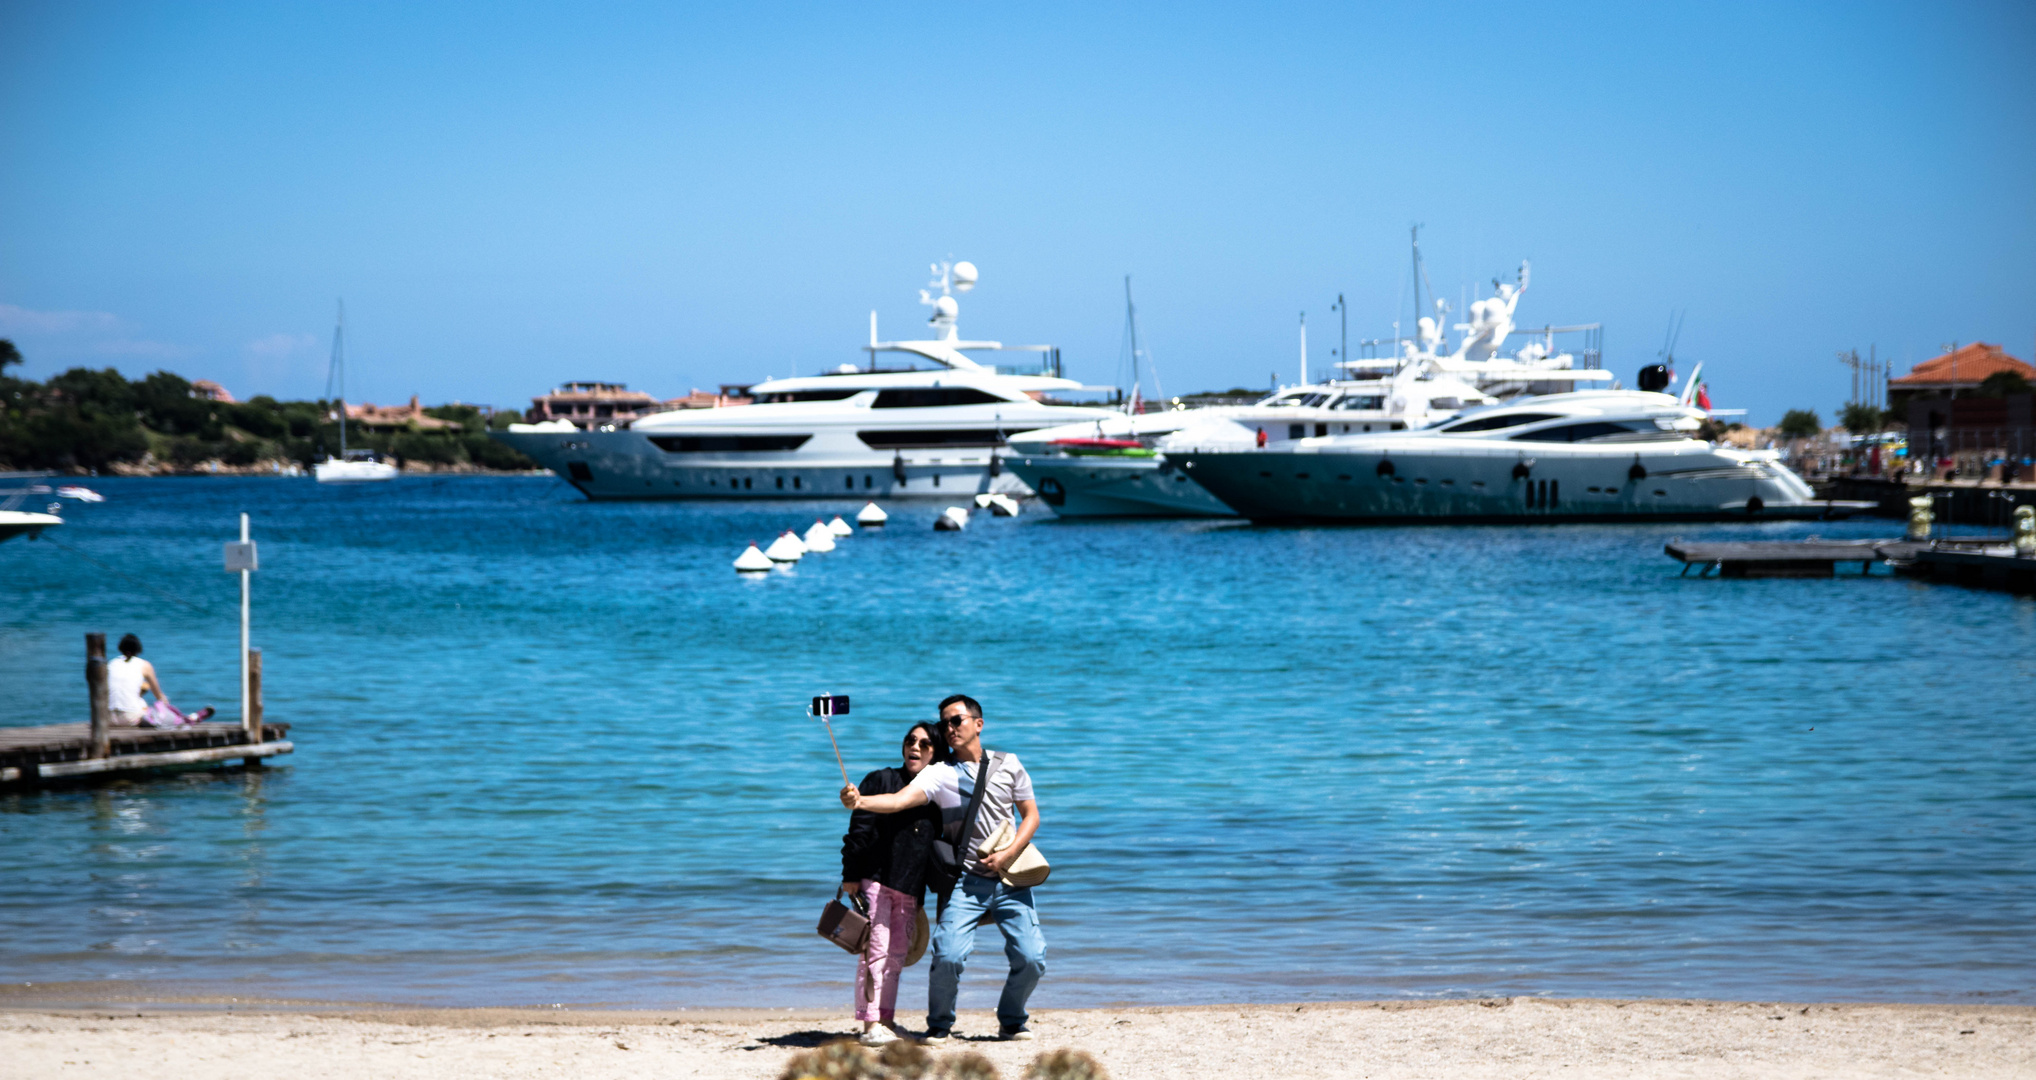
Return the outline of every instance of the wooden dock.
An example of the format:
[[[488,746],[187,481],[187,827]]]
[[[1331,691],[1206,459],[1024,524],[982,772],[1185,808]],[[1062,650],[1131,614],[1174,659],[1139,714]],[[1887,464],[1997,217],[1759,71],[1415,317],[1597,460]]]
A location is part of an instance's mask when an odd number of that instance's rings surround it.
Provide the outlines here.
[[[247,714],[241,723],[202,723],[171,728],[115,727],[111,723],[104,633],[87,633],[85,671],[90,722],[0,729],[0,788],[51,780],[93,779],[167,767],[217,764],[237,760],[250,767],[260,767],[266,758],[293,752],[294,746],[286,737],[290,725],[267,723],[263,716],[260,651],[251,649],[246,653]]]
[[[1911,557],[1914,549],[1928,546],[1928,542],[1901,540],[1825,540],[1813,538],[1803,541],[1779,542],[1685,542],[1677,538],[1665,546],[1666,554],[1684,563],[1684,574],[1696,566],[1700,576],[1714,575],[1731,578],[1833,578],[1839,564],[1859,563],[1862,573],[1870,573],[1874,564]]]
[[[1694,567],[1701,576],[1713,575],[1730,578],[1826,578],[1836,576],[1838,565],[1858,563],[1861,574],[1870,574],[1875,565],[1886,564],[1895,572],[1972,585],[2036,592],[2036,558],[2017,557],[2008,537],[1964,537],[1923,540],[1826,540],[1814,537],[1803,541],[1759,542],[1685,542],[1677,538],[1665,546],[1665,553],[1683,563],[1685,576]]]
[[[1992,544],[1955,547],[1930,547],[1917,552],[1911,559],[1893,564],[1899,572],[1952,584],[2002,590],[2025,594],[2036,593],[2036,557],[2018,556],[2010,544]]]
[[[236,760],[254,764],[267,757],[293,752],[293,744],[287,740],[288,724],[263,724],[260,741],[251,742],[243,726],[236,723],[204,723],[177,729],[114,728],[108,734],[109,754],[93,757],[92,727],[85,722],[32,727],[0,728],[0,785],[102,775],[174,766],[217,763]]]

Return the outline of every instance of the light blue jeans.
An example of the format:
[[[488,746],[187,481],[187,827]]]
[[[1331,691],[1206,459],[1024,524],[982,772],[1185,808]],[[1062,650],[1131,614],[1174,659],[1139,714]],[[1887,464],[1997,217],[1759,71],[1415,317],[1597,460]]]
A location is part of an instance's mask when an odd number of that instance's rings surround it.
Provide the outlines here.
[[[929,977],[928,1031],[947,1032],[954,1025],[960,978],[974,945],[977,926],[985,920],[994,922],[1003,936],[1010,969],[995,1013],[1004,1029],[1022,1028],[1029,1020],[1025,1005],[1045,970],[1045,944],[1029,888],[1011,887],[996,879],[967,873],[942,905],[931,935],[932,962]]]

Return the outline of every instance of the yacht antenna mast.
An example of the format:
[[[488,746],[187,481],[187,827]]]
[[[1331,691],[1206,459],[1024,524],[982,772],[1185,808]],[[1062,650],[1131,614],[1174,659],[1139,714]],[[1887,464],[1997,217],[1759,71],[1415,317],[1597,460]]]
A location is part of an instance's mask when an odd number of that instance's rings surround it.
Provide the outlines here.
[[[1307,340],[1305,318],[1305,310],[1299,313],[1299,379],[1300,385],[1306,386],[1308,382],[1307,361]]]
[[[1421,283],[1422,273],[1418,239],[1419,223],[1411,226],[1413,281],[1413,307],[1414,319],[1412,328],[1417,339],[1420,337],[1419,324],[1421,316]]]

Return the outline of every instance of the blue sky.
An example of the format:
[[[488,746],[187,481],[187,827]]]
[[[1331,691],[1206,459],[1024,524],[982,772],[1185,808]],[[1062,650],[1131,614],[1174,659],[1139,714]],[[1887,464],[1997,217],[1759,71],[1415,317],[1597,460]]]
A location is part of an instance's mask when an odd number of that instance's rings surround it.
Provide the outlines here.
[[[1951,341],[1994,341],[2029,359],[2036,335],[2036,7],[2025,3],[1746,5],[1009,6],[92,4],[1,1],[0,334],[19,343],[36,378],[78,364],[216,378],[239,395],[316,396],[323,388],[335,298],[348,302],[352,399],[518,403],[566,378],[614,379],[664,395],[854,361],[874,307],[889,338],[917,331],[926,263],[949,255],[979,264],[983,285],[963,302],[967,335],[1061,345],[1073,376],[1106,383],[1119,366],[1123,274],[1134,275],[1144,332],[1168,393],[1294,378],[1296,313],[1308,311],[1316,362],[1327,360],[1336,294],[1349,296],[1352,337],[1384,335],[1407,309],[1407,226],[1422,222],[1431,280],[1452,301],[1533,259],[1522,322],[1605,321],[1608,365],[1624,375],[1654,358],[1672,309],[1688,309],[1679,355],[1705,362],[1719,402],[1769,423],[1788,406],[1833,410],[1850,388],[1835,352],[1875,345],[1902,370]]]

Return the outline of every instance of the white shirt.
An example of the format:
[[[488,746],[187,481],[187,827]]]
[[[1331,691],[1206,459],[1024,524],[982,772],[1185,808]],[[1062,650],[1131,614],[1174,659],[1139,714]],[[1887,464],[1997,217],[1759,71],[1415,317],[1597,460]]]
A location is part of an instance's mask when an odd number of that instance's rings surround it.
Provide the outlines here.
[[[124,655],[107,663],[109,707],[112,711],[131,714],[143,712],[147,707],[141,696],[144,683],[144,672],[148,664],[137,657],[129,657]]]
[[[1029,775],[1015,754],[987,751],[994,758],[994,770],[974,827],[964,842],[964,870],[983,876],[990,876],[978,857],[977,847],[1006,823],[1016,824],[1015,803],[1036,798]],[[944,826],[960,821],[966,815],[968,803],[973,797],[980,764],[971,762],[933,763],[924,769],[908,784],[908,789],[922,791],[933,804],[941,808]]]

